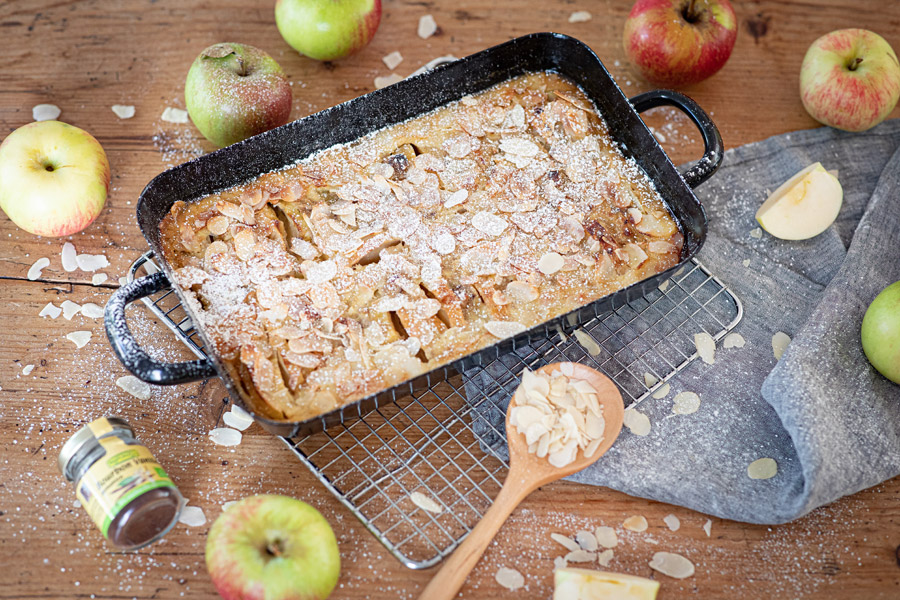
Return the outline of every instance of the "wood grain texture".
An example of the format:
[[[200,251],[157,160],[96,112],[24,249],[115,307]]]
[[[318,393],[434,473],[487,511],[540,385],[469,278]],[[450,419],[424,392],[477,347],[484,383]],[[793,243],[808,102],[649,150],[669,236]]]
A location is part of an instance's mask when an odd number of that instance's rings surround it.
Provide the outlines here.
[[[277,440],[254,425],[234,450],[213,445],[206,436],[221,414],[225,393],[217,381],[155,390],[150,401],[136,401],[114,385],[124,371],[110,351],[99,321],[38,318],[37,314],[48,301],[104,302],[119,275],[146,247],[134,221],[135,203],[144,185],[164,169],[212,148],[191,126],[163,122],[160,117],[166,106],[183,107],[183,79],[196,53],[213,42],[238,41],[259,46],[275,56],[294,83],[294,117],[300,117],[372,90],[374,76],[389,74],[380,57],[399,49],[405,60],[395,71],[404,76],[437,55],[463,56],[524,33],[550,30],[573,34],[593,47],[629,96],[650,88],[629,67],[621,49],[621,32],[631,1],[438,1],[386,0],[381,28],[371,45],[352,58],[330,64],[317,63],[293,53],[276,32],[270,0],[122,0],[117,2],[16,0],[0,4],[0,138],[31,120],[31,106],[47,101],[61,106],[63,120],[91,131],[108,150],[113,176],[108,206],[94,225],[70,239],[81,252],[106,254],[111,262],[109,287],[84,286],[91,274],[63,272],[58,256],[63,241],[31,237],[0,217],[0,581],[0,598],[178,599],[216,596],[202,561],[207,527],[177,527],[161,543],[132,554],[116,553],[106,546],[54,465],[60,445],[80,424],[110,412],[125,415],[191,501],[215,519],[222,503],[255,493],[286,493],[312,503],[334,524],[342,551],[343,574],[333,599],[415,598],[432,573],[410,571],[395,561]],[[839,501],[789,525],[768,528],[713,519],[710,538],[701,529],[707,517],[684,509],[572,483],[555,483],[532,493],[504,526],[461,592],[463,598],[549,598],[554,558],[565,552],[548,535],[603,525],[619,526],[627,515],[643,514],[651,524],[646,534],[622,533],[610,570],[654,577],[647,564],[656,550],[679,551],[694,560],[698,574],[682,582],[661,576],[660,599],[794,597],[848,600],[900,598],[900,568],[894,551],[900,543],[900,478]],[[900,49],[900,4],[871,0],[734,2],[741,27],[733,57],[718,75],[686,91],[711,113],[729,147],[816,125],[800,105],[797,89],[798,68],[809,42],[830,30],[850,26],[874,29]],[[646,115],[676,163],[700,156],[699,137],[686,119],[668,108]],[[176,361],[190,356],[137,306],[129,317],[144,341],[162,358]],[[492,578],[499,566],[515,567],[526,575],[527,587],[514,595],[503,590]],[[427,41],[415,37],[417,19],[428,12],[434,16],[441,30]],[[39,282],[24,281],[28,267],[42,255],[52,260]],[[73,330],[92,330],[91,344],[79,350],[63,336]],[[112,104],[135,104],[136,117],[122,122],[110,111]],[[595,16],[588,23],[568,24],[569,13],[587,9]],[[661,521],[670,512],[681,518],[681,529],[672,533]],[[36,366],[28,376],[21,373],[28,363]]]

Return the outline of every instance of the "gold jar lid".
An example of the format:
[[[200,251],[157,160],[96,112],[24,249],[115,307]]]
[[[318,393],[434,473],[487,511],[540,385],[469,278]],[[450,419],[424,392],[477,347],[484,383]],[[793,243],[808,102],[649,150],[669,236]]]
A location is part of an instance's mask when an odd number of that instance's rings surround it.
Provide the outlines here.
[[[70,471],[69,466],[75,458],[79,456],[83,451],[91,449],[99,443],[90,426],[103,421],[107,422],[113,434],[118,431],[127,432],[129,436],[133,436],[133,430],[125,419],[115,416],[108,416],[94,421],[85,425],[67,440],[61,448],[58,459],[58,466],[61,472],[68,481],[74,481],[74,475]]]

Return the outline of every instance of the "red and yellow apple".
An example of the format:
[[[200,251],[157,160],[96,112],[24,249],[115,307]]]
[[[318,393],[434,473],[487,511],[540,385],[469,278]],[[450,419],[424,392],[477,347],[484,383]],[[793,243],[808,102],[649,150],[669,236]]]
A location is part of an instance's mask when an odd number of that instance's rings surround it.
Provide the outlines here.
[[[875,369],[888,379],[900,385],[900,281],[890,285],[877,295],[868,308],[863,319],[861,329],[861,341],[864,352],[869,361]]]
[[[0,145],[0,207],[15,224],[33,234],[52,237],[65,236],[80,232],[93,222],[104,207],[110,182],[110,169],[107,157],[100,143],[89,133],[77,127],[58,121],[41,121],[25,125],[12,132]]]
[[[205,137],[218,146],[223,147],[284,124],[289,120],[292,104],[292,92],[288,79],[277,62],[264,51],[249,45],[230,43],[218,43],[203,50],[191,66],[185,83],[185,100],[190,118]]]
[[[729,0],[638,0],[633,6],[626,21],[623,40],[626,55],[648,81],[656,85],[674,87],[689,85],[706,79],[721,69],[730,56],[737,36],[737,21]]]
[[[375,34],[381,19],[381,0],[278,0],[275,9],[275,16],[277,28],[286,42],[298,52],[313,59],[325,61],[339,59],[354,53],[368,44]]]
[[[848,131],[863,131],[875,126],[886,118],[900,99],[900,64],[897,56],[886,40],[876,33],[862,29],[844,29],[834,31],[819,38],[810,46],[803,60],[800,77],[801,100],[808,113],[819,122],[832,127]]]

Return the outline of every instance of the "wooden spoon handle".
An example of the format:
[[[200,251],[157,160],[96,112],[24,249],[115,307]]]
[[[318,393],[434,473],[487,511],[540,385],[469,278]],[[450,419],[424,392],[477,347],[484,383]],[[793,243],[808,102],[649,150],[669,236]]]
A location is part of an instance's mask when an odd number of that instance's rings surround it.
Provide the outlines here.
[[[459,590],[487,547],[510,514],[525,497],[533,490],[534,486],[529,485],[511,469],[501,490],[490,508],[481,520],[449,558],[420,594],[419,600],[450,600],[456,596]]]

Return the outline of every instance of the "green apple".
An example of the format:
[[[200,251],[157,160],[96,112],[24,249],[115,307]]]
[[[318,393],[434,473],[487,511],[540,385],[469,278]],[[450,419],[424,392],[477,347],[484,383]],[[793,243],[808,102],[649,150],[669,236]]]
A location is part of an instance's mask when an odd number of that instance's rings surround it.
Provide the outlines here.
[[[282,495],[256,495],[244,499],[231,506],[218,517],[209,531],[205,553],[207,568],[218,593],[226,600],[322,600],[328,597],[338,581],[340,570],[340,557],[336,538],[328,522],[315,508],[301,501]]]
[[[203,50],[191,66],[185,83],[185,100],[191,120],[205,137],[220,147],[226,146],[284,124],[289,120],[292,104],[292,91],[286,76],[277,62],[264,51],[249,45],[230,43],[218,43]]]
[[[884,289],[871,303],[864,316],[861,328],[861,342],[865,354],[872,366],[888,379],[900,385],[900,280]]]
[[[300,53],[311,58],[324,61],[340,59],[361,49],[373,38],[379,25],[381,17],[381,0],[278,0],[275,9],[275,17],[277,28],[286,42]]]
[[[110,165],[101,144],[89,133],[77,127],[57,121],[41,121],[25,125],[15,130],[0,145],[0,207],[15,224],[33,234],[53,237],[70,235],[81,231],[93,222],[104,207],[110,182]]]
[[[825,170],[821,163],[816,162],[797,173],[773,192],[756,213],[756,219],[764,230],[778,238],[788,240],[803,240],[811,238],[824,232],[836,219],[842,205],[843,193],[841,184],[833,174]]]
[[[803,60],[800,77],[800,90],[802,102],[808,113],[819,122],[835,128],[850,131],[863,131],[875,126],[886,118],[900,99],[900,62],[888,42],[878,34],[864,29],[844,29],[834,31],[819,38],[810,46]]]

